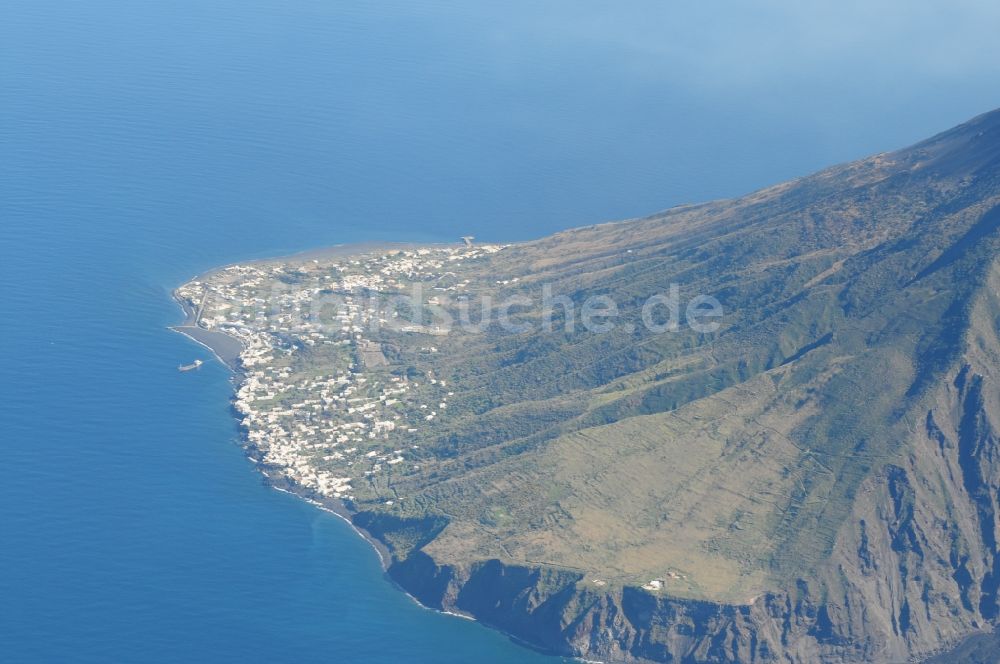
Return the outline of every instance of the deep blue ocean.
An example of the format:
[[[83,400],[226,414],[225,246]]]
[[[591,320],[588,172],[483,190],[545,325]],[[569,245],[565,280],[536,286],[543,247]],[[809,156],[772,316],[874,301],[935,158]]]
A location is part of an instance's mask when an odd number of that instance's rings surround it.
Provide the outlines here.
[[[340,520],[262,484],[237,445],[228,372],[216,362],[182,375],[176,365],[209,356],[203,349],[166,328],[181,318],[168,292],[187,278],[218,264],[321,246],[369,240],[527,239],[576,225],[650,213],[679,203],[736,195],[836,162],[907,144],[1000,104],[1000,49],[994,34],[996,8],[964,2],[933,12],[926,3],[906,3],[907,14],[851,3],[766,2],[750,10],[711,2],[680,10],[665,2],[373,0],[4,0],[0,5],[0,638],[1,662],[550,662],[475,623],[421,609],[384,579],[375,553]]]

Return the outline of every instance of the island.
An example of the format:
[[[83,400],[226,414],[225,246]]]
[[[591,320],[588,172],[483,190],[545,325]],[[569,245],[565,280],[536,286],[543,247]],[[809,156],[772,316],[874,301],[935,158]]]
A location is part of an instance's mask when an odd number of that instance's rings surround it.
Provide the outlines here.
[[[993,112],[905,150],[875,156],[730,200],[682,206],[645,218],[578,228],[526,243],[482,245],[469,235],[449,245],[369,245],[226,266],[195,278],[174,292],[187,318],[177,329],[208,347],[238,373],[234,401],[248,454],[270,483],[344,516],[378,548],[390,578],[424,605],[476,618],[542,651],[609,662],[895,662],[928,660],[954,647],[982,654],[1000,615],[1000,339],[1000,113]]]

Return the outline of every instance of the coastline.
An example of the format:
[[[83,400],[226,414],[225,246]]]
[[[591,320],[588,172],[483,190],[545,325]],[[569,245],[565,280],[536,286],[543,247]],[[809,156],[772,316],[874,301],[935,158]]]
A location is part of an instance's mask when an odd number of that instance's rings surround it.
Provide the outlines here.
[[[269,257],[240,260],[210,268],[191,277],[183,282],[199,281],[218,272],[237,265],[264,265],[294,261],[303,261],[324,258],[359,256],[383,251],[398,250],[427,247],[444,247],[456,245],[456,242],[373,242],[346,243],[299,251],[288,254],[281,254]],[[187,316],[191,314],[187,307],[183,307]]]
[[[352,519],[352,513],[341,500],[316,495],[281,475],[279,470],[261,463],[255,455],[257,451],[240,426],[240,441],[245,455],[269,487],[295,496],[345,521],[354,531],[371,545],[379,558],[383,571],[387,571],[392,557],[387,547],[373,536],[356,525]],[[170,330],[179,333],[210,351],[214,357],[231,371],[237,384],[242,374],[238,361],[240,354],[233,349],[244,347],[238,338],[219,332],[207,330],[196,325],[196,313],[185,300],[179,297],[175,288],[171,293],[171,297],[181,308],[185,318],[180,325],[169,326]],[[349,247],[369,246],[365,245],[340,245],[319,251],[340,252]],[[208,275],[227,267],[223,266],[203,273]],[[356,255],[352,253],[326,255]],[[278,257],[267,261],[280,261]]]
[[[370,532],[357,524],[353,518],[355,514],[342,499],[320,496],[284,476],[281,469],[261,462],[259,451],[247,437],[244,428],[240,425],[240,445],[247,460],[251,462],[267,487],[297,497],[305,502],[346,522],[354,532],[370,545],[378,558],[385,579],[396,589],[422,609],[478,623],[489,629],[499,633],[511,641],[540,654],[555,655],[563,661],[578,661],[602,664],[599,660],[590,660],[552,651],[540,644],[533,643],[504,628],[467,613],[433,606],[424,603],[392,575],[394,557],[388,546]],[[233,373],[231,383],[237,390],[244,376],[239,360],[239,349],[243,348],[242,342],[234,336],[205,329],[197,325],[197,313],[178,293],[176,288],[171,291],[171,297],[181,308],[184,318],[180,325],[167,326],[173,331],[183,335],[211,352],[213,356]],[[353,256],[394,249],[450,246],[452,243],[361,243],[310,250],[289,255],[250,261],[241,261],[213,268],[200,274],[188,281],[199,280],[233,265],[265,264],[297,260],[311,260],[315,257]]]
[[[168,329],[183,335],[211,352],[214,357],[235,374],[239,372],[239,354],[243,347],[242,342],[235,337],[212,331],[196,326],[196,314],[184,299],[179,297],[175,288],[171,293],[172,299],[182,308],[185,318],[181,324],[167,327]]]
[[[353,514],[340,499],[318,496],[283,476],[280,471],[259,462],[253,455],[257,450],[243,437],[243,447],[247,457],[254,465],[256,470],[263,476],[265,484],[271,488],[297,497],[325,512],[331,513],[344,521],[360,536],[370,544],[375,551],[380,561],[383,571],[387,572],[392,560],[392,555],[388,548],[371,534],[354,523],[352,518]]]
[[[355,532],[371,545],[379,558],[383,571],[387,573],[392,561],[392,555],[386,545],[353,522],[353,513],[342,500],[317,495],[283,476],[280,470],[261,463],[255,455],[257,451],[241,427],[241,445],[246,456],[271,488],[294,495],[326,512],[333,514],[348,523]],[[185,319],[180,324],[168,327],[173,331],[183,335],[206,349],[234,374],[234,382],[237,387],[242,373],[239,363],[239,353],[243,348],[243,344],[237,337],[203,328],[198,325],[197,313],[184,298],[179,297],[177,287],[171,291],[171,297],[181,309]],[[268,264],[298,260],[310,260],[322,258],[357,256],[382,251],[420,247],[448,246],[450,243],[377,242],[336,245],[268,258],[235,262],[212,268],[193,277],[188,281],[196,281],[235,265]],[[469,619],[473,617],[460,614],[452,614]],[[415,597],[406,592],[416,602],[423,606]],[[399,586],[386,574],[395,586]]]
[[[234,373],[240,372],[238,363],[239,355],[242,345],[239,341],[233,337],[194,326],[171,326],[170,329],[189,338],[196,343],[210,351],[215,358]]]
[[[545,645],[543,640],[534,641],[522,634],[517,633],[518,624],[495,619],[488,611],[472,608],[473,614],[446,609],[441,606],[455,607],[455,603],[424,596],[419,576],[426,576],[428,571],[401,566],[385,542],[372,532],[359,525],[355,517],[368,515],[351,509],[348,503],[339,498],[323,496],[297,483],[283,473],[281,467],[263,463],[258,449],[250,440],[245,429],[240,425],[240,441],[245,455],[261,475],[266,486],[295,496],[310,504],[343,520],[374,549],[383,571],[384,578],[421,608],[478,622],[482,625],[502,634],[512,641],[537,652],[577,661],[594,662]],[[234,374],[231,382],[237,389],[246,378],[240,364],[240,351],[244,348],[241,340],[222,331],[209,330],[198,326],[198,311],[174,289],[171,296],[181,308],[184,318],[181,324],[168,327],[207,349]],[[288,257],[278,257],[234,264],[269,264],[292,260],[310,260],[315,256],[355,256],[398,247],[424,247],[433,245],[391,244],[344,245],[298,253]],[[943,645],[938,654],[924,660],[928,664],[939,662],[1000,643],[1000,635],[987,633],[973,634]],[[209,275],[226,268],[222,266],[202,274]],[[418,574],[408,578],[415,570]],[[678,606],[684,608],[681,601]]]
[[[389,572],[394,558],[388,547],[374,535],[355,523],[354,514],[341,499],[321,496],[285,477],[281,470],[261,462],[259,453],[240,426],[240,443],[244,454],[269,488],[292,495],[317,508],[333,515],[347,523],[353,531],[370,545],[377,555],[385,577],[392,585],[423,609],[471,621],[478,621],[472,615],[436,608],[424,604],[395,580]],[[178,325],[168,326],[170,330],[179,333],[206,349],[233,374],[233,386],[238,387],[243,375],[239,362],[239,351],[243,349],[243,344],[237,337],[203,328],[197,324],[197,312],[178,293],[176,288],[171,291],[171,297],[182,310],[185,319]],[[200,280],[233,265],[268,264],[297,260],[354,256],[389,250],[423,247],[443,247],[451,243],[360,243],[339,245],[268,258],[230,263],[200,273],[188,281]],[[514,635],[499,630],[512,640],[535,650],[531,644],[523,643]]]
[[[446,247],[456,244],[447,242],[361,242],[340,244],[270,257],[233,262],[208,269],[193,276],[184,282],[201,281],[218,272],[237,265],[264,265],[294,261],[305,261],[324,258],[359,256],[378,252],[428,247]],[[239,355],[244,346],[238,338],[226,334],[205,329],[197,324],[197,312],[191,308],[185,300],[179,297],[176,286],[171,292],[171,298],[181,307],[185,319],[179,324],[167,327],[172,330],[187,337],[196,343],[210,351],[216,359],[234,373],[239,373]]]
[[[371,533],[355,523],[352,517],[353,513],[341,499],[317,496],[282,475],[280,469],[275,469],[259,462],[254,455],[258,450],[241,433],[242,445],[245,455],[262,477],[265,485],[270,488],[296,497],[324,512],[331,514],[345,522],[355,533],[370,545],[378,557],[384,578],[398,591],[402,593],[421,609],[482,624],[489,629],[499,632],[513,642],[539,653],[545,653],[544,649],[536,645],[525,641],[502,629],[484,622],[469,614],[426,605],[393,577],[390,568],[393,563],[393,555],[386,545]],[[569,658],[575,661],[589,661],[577,658]],[[604,664],[592,660],[591,664]]]

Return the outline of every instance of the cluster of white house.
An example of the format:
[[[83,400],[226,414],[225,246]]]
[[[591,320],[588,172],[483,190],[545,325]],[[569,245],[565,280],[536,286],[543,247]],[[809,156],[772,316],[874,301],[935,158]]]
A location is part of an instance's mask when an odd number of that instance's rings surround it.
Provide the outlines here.
[[[261,463],[281,468],[288,478],[325,496],[353,498],[353,483],[390,470],[418,470],[417,445],[403,442],[421,426],[433,425],[448,407],[448,384],[428,372],[419,381],[384,371],[372,371],[364,364],[378,344],[364,337],[373,312],[362,303],[372,291],[401,288],[417,281],[443,284],[437,290],[461,289],[468,285],[451,269],[464,261],[498,251],[502,247],[488,246],[423,248],[350,258],[232,266],[179,288],[179,294],[200,310],[199,325],[239,338],[244,346],[240,356],[244,379],[236,394],[235,407],[241,415],[248,441],[262,454]],[[320,319],[312,309],[318,297],[333,290],[341,295],[330,320]],[[296,362],[296,354],[317,347],[306,362]]]

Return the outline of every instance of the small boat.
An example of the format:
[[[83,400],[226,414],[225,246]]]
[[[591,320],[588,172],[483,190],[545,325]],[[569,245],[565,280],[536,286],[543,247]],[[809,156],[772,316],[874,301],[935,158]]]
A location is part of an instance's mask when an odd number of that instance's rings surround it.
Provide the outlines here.
[[[178,366],[178,371],[185,372],[197,369],[203,364],[203,361],[197,358],[193,363],[185,365]]]

